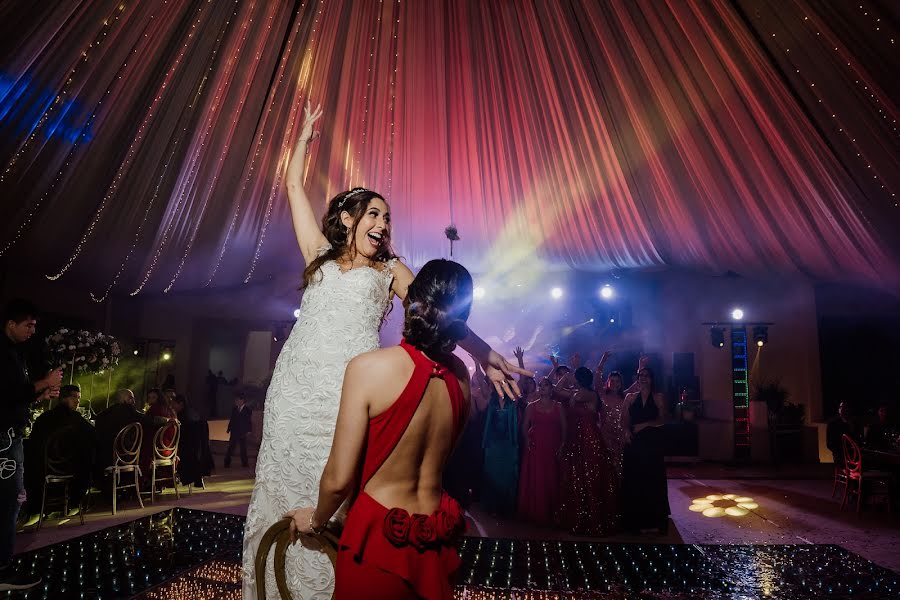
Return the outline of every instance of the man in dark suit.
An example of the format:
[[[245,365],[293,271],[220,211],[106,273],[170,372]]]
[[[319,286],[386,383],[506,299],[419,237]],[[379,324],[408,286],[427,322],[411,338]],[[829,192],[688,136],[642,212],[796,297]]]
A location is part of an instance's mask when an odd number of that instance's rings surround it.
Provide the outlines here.
[[[226,468],[230,467],[231,458],[235,445],[240,444],[240,456],[243,467],[248,467],[248,461],[246,445],[246,440],[249,434],[252,430],[252,423],[251,418],[252,410],[246,404],[245,398],[240,394],[235,397],[234,406],[227,430],[230,434],[230,439],[228,449],[224,461],[224,465]]]
[[[45,471],[45,457],[50,439],[57,434],[62,435],[60,450],[68,460],[69,467],[75,478],[69,490],[70,506],[77,506],[89,487],[93,455],[95,444],[95,429],[77,410],[81,397],[81,391],[78,385],[64,385],[60,391],[59,402],[55,407],[42,413],[34,422],[29,439],[28,449],[25,455],[25,484],[29,511],[32,516],[38,514],[41,508]]]
[[[114,441],[120,430],[132,423],[145,422],[149,425],[161,425],[165,423],[165,419],[148,415],[136,408],[134,393],[128,389],[120,389],[115,393],[116,403],[106,409],[97,415],[95,422],[96,440],[95,481],[99,482],[104,480],[104,469],[112,465],[114,460]]]

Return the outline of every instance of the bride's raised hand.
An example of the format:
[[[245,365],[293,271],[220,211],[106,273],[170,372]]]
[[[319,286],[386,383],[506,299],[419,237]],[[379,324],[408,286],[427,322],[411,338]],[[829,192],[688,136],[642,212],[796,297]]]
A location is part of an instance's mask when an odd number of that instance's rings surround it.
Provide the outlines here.
[[[315,124],[323,114],[321,104],[317,104],[315,109],[311,109],[311,102],[307,100],[304,107],[304,120],[301,129],[300,135],[298,139],[298,143],[307,143],[316,139],[320,133],[313,128]]]

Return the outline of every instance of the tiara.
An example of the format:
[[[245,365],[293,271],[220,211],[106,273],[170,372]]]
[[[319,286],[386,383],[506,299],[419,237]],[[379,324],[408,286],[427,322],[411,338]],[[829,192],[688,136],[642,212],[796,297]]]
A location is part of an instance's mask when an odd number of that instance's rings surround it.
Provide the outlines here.
[[[365,188],[357,188],[345,195],[339,202],[337,206],[338,209],[342,208],[346,200],[358,194],[370,191]]]

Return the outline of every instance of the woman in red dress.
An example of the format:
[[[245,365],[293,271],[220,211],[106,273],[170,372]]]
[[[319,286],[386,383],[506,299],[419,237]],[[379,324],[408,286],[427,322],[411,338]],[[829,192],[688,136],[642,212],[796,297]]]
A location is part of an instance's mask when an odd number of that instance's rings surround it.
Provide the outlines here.
[[[553,399],[553,386],[548,378],[543,378],[538,387],[538,399],[528,404],[526,409],[522,428],[525,447],[519,485],[518,514],[521,519],[541,525],[551,525],[559,507],[560,468],[559,463],[565,442],[566,432],[566,419],[562,405]]]
[[[559,522],[562,527],[578,535],[601,536],[610,534],[617,526],[617,515],[616,499],[618,488],[613,466],[599,426],[598,417],[600,398],[592,388],[594,375],[588,368],[580,367],[572,374],[567,374],[557,385],[556,393],[569,397],[567,440],[562,459],[562,502],[559,513]],[[567,389],[573,378],[576,383],[575,392]]]
[[[451,353],[458,341],[467,335],[466,322],[472,303],[472,278],[462,266],[444,259],[427,262],[409,287],[403,341],[400,346],[363,354],[350,361],[346,371],[334,439],[329,459],[322,475],[317,506],[290,511],[292,532],[320,531],[347,498],[358,492],[341,534],[336,570],[335,599],[403,600],[408,599],[449,600],[454,596],[449,579],[461,563],[454,546],[466,527],[459,504],[441,489],[443,467],[465,424],[470,396],[467,367]],[[360,473],[358,489],[354,486]]]

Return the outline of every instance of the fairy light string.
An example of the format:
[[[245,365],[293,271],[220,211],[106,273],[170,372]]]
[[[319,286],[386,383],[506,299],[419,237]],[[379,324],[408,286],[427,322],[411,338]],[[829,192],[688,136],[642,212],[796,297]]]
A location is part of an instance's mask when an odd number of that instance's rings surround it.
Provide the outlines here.
[[[46,275],[47,280],[56,281],[67,272],[79,257],[85,245],[91,238],[109,202],[115,197],[121,182],[130,169],[136,155],[151,125],[157,115],[157,111],[174,76],[181,65],[194,36],[189,34],[182,45],[176,58],[168,70],[154,98],[151,102],[122,162],[119,166],[115,175],[101,201],[94,213],[87,228],[76,245],[71,255],[60,270],[51,275]],[[200,4],[197,10],[193,29],[201,22],[202,14],[206,4]]]
[[[5,181],[18,161],[30,147],[56,110],[66,105],[65,100],[70,95],[70,88],[80,67],[87,63],[95,48],[100,46],[114,24],[118,22],[121,15],[126,7],[124,3],[114,8],[106,18],[102,21],[102,25],[95,37],[80,53],[79,57],[63,79],[64,83],[55,97],[13,155],[0,175],[0,185]]]
[[[228,227],[224,236],[214,263],[203,287],[210,287],[222,263],[238,221],[242,206],[242,199],[246,197],[248,187],[252,179],[257,161],[260,155],[266,130],[276,99],[278,99],[287,69],[288,60],[292,53],[294,42],[298,35],[302,24],[301,16],[308,3],[304,2],[298,9],[294,16],[295,25],[279,64],[277,78],[270,90],[268,96],[267,106],[257,130],[256,140],[252,157],[246,169]]]
[[[243,280],[244,285],[249,283],[253,276],[261,254],[270,222],[275,198],[279,193],[287,165],[290,149],[294,136],[294,132],[298,118],[302,111],[302,102],[295,101],[291,108],[288,125],[285,131],[278,156],[284,157],[277,165],[276,172],[268,198],[261,228],[249,268]],[[316,39],[315,33],[320,22],[324,0],[320,0],[311,32],[304,55],[303,66],[298,77],[297,91],[307,90],[312,69],[312,61]],[[307,164],[312,161],[308,159]]]
[[[206,128],[197,136],[200,144],[194,144],[194,148],[188,164],[188,175],[182,178],[176,197],[176,201],[163,234],[158,244],[141,282],[129,295],[134,296],[140,293],[149,281],[164,251],[168,245],[174,228],[182,211],[181,207],[185,204],[189,194],[196,188],[196,179],[201,163],[201,153],[212,126],[212,120],[208,118]],[[184,138],[188,137],[189,128],[180,123],[190,123],[192,115],[200,101],[224,39],[231,23],[238,9],[238,4],[236,0],[231,14],[218,33],[213,49],[207,61],[206,68],[204,74],[192,96],[193,100],[182,112],[179,125]],[[192,30],[187,37],[194,35]],[[197,25],[193,24],[192,29]]]

